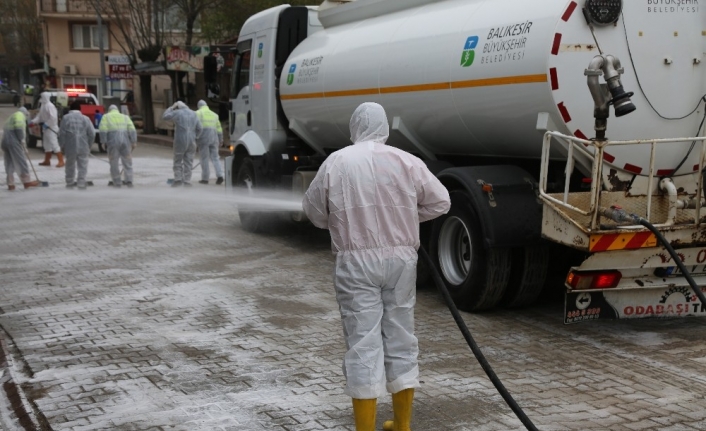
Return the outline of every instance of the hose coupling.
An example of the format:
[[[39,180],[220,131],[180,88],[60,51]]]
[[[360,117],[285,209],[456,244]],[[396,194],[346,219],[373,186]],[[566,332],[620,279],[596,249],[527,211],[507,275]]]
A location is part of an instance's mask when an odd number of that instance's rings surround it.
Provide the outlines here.
[[[629,214],[623,209],[620,206],[614,205],[609,208],[599,208],[599,214],[617,223],[621,223],[640,224],[641,217],[634,214]]]

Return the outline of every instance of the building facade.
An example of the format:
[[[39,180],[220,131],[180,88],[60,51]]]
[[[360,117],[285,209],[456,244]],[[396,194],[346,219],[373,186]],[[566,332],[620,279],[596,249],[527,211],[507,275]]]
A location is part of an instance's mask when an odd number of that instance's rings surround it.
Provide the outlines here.
[[[97,22],[97,14],[90,0],[39,0],[38,12],[44,27],[45,51],[48,55],[50,67],[54,68],[56,72],[52,84],[61,89],[72,88],[82,88],[99,96],[99,85],[101,78],[101,61],[99,40],[102,32],[102,41],[105,55],[124,55],[118,39],[111,34],[111,23],[109,17],[103,15],[103,25],[99,28]],[[134,89],[133,79],[107,79],[104,94],[124,98],[128,92]],[[113,33],[120,36],[120,31],[114,29]],[[108,65],[106,64],[106,74],[108,74]]]

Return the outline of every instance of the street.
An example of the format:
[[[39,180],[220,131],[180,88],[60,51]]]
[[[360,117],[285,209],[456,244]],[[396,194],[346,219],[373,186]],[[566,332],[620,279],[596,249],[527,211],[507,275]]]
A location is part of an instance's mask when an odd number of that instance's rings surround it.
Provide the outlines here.
[[[11,430],[354,430],[350,398],[344,395],[341,363],[345,347],[332,283],[333,261],[327,232],[310,226],[281,225],[269,234],[254,235],[241,229],[235,204],[211,178],[211,185],[198,185],[200,168],[195,169],[192,189],[170,189],[166,180],[172,177],[170,148],[139,144],[134,154],[135,188],[109,189],[107,156],[94,150],[87,177],[96,184],[84,191],[65,189],[63,168],[37,166],[43,151],[29,150],[40,180],[50,182],[49,188],[7,191],[4,169],[0,181],[0,337],[8,359],[0,381],[6,398],[10,379],[19,392],[0,405],[0,428]],[[556,285],[540,304],[525,309],[461,314],[503,384],[540,430],[706,430],[706,333],[703,319],[600,321],[564,326],[563,305]],[[420,344],[421,387],[415,393],[413,430],[523,430],[523,425],[509,409],[477,363],[433,285],[417,290],[416,329]],[[392,416],[390,396],[378,400],[378,430]],[[3,105],[0,116],[3,123],[15,109]],[[28,414],[22,421],[17,414],[24,409]]]

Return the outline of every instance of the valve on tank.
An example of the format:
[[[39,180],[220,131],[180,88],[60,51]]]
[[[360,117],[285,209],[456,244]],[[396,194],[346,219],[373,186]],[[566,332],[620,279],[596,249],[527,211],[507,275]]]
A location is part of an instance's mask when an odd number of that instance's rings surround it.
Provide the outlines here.
[[[594,57],[587,68],[584,73],[587,77],[587,83],[592,96],[594,100],[594,111],[596,138],[598,140],[605,140],[605,134],[607,126],[607,120],[609,117],[609,105],[613,105],[616,118],[633,112],[636,108],[630,98],[634,93],[625,91],[620,80],[620,76],[624,71],[618,59],[614,56],[601,54]],[[606,83],[601,84],[599,80],[599,76],[603,76]]]

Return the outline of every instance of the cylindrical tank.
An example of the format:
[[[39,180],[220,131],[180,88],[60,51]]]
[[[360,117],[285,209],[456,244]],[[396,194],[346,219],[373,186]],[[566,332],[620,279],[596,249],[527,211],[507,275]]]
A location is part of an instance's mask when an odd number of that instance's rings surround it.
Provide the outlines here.
[[[383,104],[393,127],[389,143],[420,154],[419,145],[437,155],[497,156],[519,158],[539,158],[543,133],[536,129],[538,112],[548,112],[559,131],[589,138],[594,136],[593,102],[583,72],[599,51],[581,10],[585,0],[448,0],[433,2],[363,20],[331,26],[308,37],[291,53],[281,78],[281,97],[286,116],[307,130],[307,140],[314,140],[317,147],[339,148],[349,144],[349,119],[357,105],[368,100]],[[624,0],[623,13],[615,24],[595,27],[595,37],[603,53],[619,57],[626,72],[621,77],[626,91],[634,91],[635,112],[617,119],[611,112],[606,136],[613,140],[695,136],[704,113],[704,104],[698,102],[706,92],[705,54],[706,50],[706,9],[694,1]],[[605,159],[619,169],[644,174],[649,168],[649,146],[611,148]],[[656,168],[664,173],[674,169],[689,151],[689,142],[658,149]],[[678,173],[692,172],[701,152],[696,148]]]

